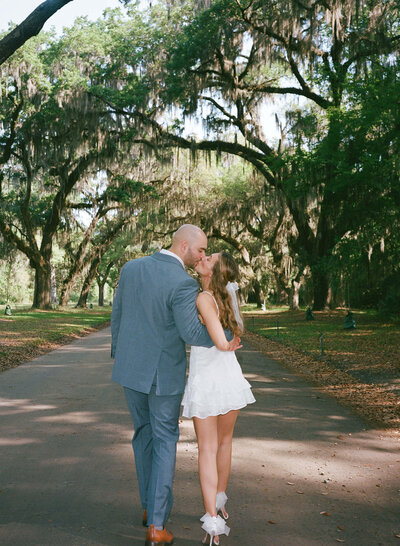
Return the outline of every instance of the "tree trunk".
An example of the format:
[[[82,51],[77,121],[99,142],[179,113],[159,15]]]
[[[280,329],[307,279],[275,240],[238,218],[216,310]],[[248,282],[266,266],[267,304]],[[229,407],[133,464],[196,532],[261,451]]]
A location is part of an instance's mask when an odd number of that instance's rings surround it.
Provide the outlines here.
[[[94,231],[99,221],[106,213],[110,209],[106,208],[100,207],[87,230],[77,250],[72,257],[72,264],[67,275],[64,280],[62,285],[60,299],[60,305],[65,306],[68,304],[72,290],[76,284],[77,280],[85,267],[91,260],[91,254],[87,252],[88,245],[92,239]]]
[[[253,287],[257,308],[261,308],[265,302],[264,294],[262,288],[260,284],[256,279],[253,283]]]
[[[322,310],[326,309],[328,300],[329,290],[329,276],[327,272],[319,270],[312,271],[313,289],[314,300],[313,305],[313,310]]]
[[[104,306],[104,293],[105,281],[99,281],[98,279],[98,304],[100,307]]]
[[[57,287],[56,276],[54,267],[52,267],[51,270],[51,300],[52,304],[56,304],[57,302]]]
[[[106,270],[104,274],[105,275],[98,275],[97,280],[99,291],[99,296],[98,301],[99,306],[104,306],[104,288],[110,273],[112,267],[113,267],[114,263],[112,260],[107,266]]]
[[[62,286],[60,298],[59,302],[60,306],[66,306],[70,300],[71,292],[75,283],[76,282],[68,282]]]
[[[92,284],[96,277],[98,268],[102,257],[103,256],[99,255],[94,258],[92,262],[88,273],[84,281],[78,302],[76,306],[78,308],[87,308],[87,300]]]
[[[52,309],[51,294],[51,268],[50,264],[46,264],[37,266],[35,268],[35,277],[34,298],[32,307],[38,309]]]
[[[298,310],[299,308],[299,293],[301,285],[301,282],[296,280],[297,279],[293,279],[291,282],[291,288],[289,296],[289,302],[290,310]]]

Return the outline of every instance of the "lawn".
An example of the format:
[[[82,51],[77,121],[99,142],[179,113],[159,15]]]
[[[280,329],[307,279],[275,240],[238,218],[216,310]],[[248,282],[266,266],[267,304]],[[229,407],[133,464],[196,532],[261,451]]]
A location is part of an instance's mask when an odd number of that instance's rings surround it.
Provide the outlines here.
[[[385,319],[372,311],[353,310],[356,326],[355,330],[344,330],[343,325],[347,311],[343,309],[332,311],[314,312],[315,321],[306,321],[305,311],[290,311],[286,308],[272,308],[265,311],[259,311],[249,305],[242,309],[245,319],[245,324],[249,339],[255,343],[264,352],[301,375],[306,376],[328,392],[352,407],[371,423],[388,428],[400,428],[400,322]]]
[[[346,310],[314,312],[315,321],[305,321],[305,311],[291,311],[280,308],[264,312],[248,311],[244,313],[246,327],[249,331],[257,333],[275,341],[279,341],[309,354],[314,357],[321,357],[321,334],[324,358],[337,362],[340,366],[353,373],[365,371],[380,373],[400,373],[400,324],[381,319],[377,313],[370,311],[354,311],[353,315],[356,321],[356,330],[344,330],[343,326]]]
[[[0,371],[16,366],[39,355],[54,349],[78,337],[88,334],[105,325],[110,321],[111,307],[95,307],[91,309],[71,309],[47,311],[33,310],[15,310],[11,316],[1,315],[0,320]]]

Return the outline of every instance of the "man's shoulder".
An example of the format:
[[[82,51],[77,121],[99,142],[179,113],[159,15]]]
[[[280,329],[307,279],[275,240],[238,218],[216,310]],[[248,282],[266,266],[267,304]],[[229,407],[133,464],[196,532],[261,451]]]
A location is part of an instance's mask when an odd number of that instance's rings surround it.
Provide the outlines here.
[[[130,269],[130,268],[138,266],[148,261],[152,258],[152,255],[148,255],[150,256],[144,256],[136,258],[133,259],[128,261],[124,264],[122,269]]]

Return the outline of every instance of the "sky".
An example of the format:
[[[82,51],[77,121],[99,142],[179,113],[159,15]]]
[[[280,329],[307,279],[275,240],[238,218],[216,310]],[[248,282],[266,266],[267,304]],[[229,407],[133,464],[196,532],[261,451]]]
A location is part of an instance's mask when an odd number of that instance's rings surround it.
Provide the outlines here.
[[[117,7],[121,5],[118,0],[73,0],[53,15],[45,24],[44,30],[49,30],[53,25],[60,33],[64,26],[71,26],[77,17],[87,15],[89,19],[94,20],[101,16],[104,9]],[[6,30],[10,21],[19,24],[37,7],[44,1],[42,0],[0,0],[0,30]]]

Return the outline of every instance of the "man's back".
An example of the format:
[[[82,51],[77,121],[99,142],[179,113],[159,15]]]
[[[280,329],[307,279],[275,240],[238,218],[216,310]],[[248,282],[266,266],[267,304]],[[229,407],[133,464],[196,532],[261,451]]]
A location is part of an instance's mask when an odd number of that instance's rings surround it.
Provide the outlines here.
[[[149,392],[155,376],[157,373],[157,393],[162,394],[175,394],[182,393],[184,389],[186,362],[185,343],[211,346],[212,343],[205,329],[198,320],[195,302],[198,290],[197,284],[185,271],[176,258],[156,252],[154,255],[130,261],[123,267],[117,292],[114,302],[111,321],[112,333],[112,354],[115,358],[112,379],[124,386],[145,393]]]

